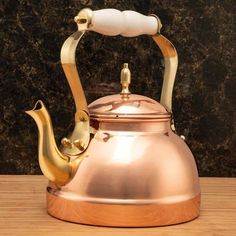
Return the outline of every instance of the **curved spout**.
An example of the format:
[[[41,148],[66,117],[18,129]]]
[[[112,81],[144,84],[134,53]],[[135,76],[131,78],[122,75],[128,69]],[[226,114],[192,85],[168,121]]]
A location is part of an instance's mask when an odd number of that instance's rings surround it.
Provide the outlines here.
[[[32,110],[25,112],[28,114],[34,119],[37,125],[39,132],[39,144],[38,149],[39,161],[40,167],[44,175],[51,181],[55,183],[60,186],[65,184],[71,179],[72,171],[72,166],[69,158],[61,153],[57,147],[55,140],[50,116],[47,110],[42,101],[38,100],[35,106]]]

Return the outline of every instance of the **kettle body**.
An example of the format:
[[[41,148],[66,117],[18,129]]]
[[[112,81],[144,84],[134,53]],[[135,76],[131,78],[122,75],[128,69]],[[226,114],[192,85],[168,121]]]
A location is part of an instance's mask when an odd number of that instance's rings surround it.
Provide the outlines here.
[[[184,222],[197,217],[199,214],[200,200],[200,190],[197,170],[193,156],[185,142],[170,129],[170,121],[163,121],[147,122],[135,124],[129,123],[116,123],[102,122],[97,133],[91,142],[88,148],[89,157],[84,159],[74,177],[68,184],[58,189],[54,187],[48,188],[47,196],[48,202],[48,213],[63,220],[94,225],[128,227],[155,226],[175,224],[180,222]]]
[[[119,94],[101,98],[89,105],[90,123],[97,131],[90,143],[87,150],[88,157],[84,158],[71,181],[63,187],[58,188],[51,186],[48,190],[48,213],[61,219],[87,224],[110,226],[130,226],[135,227],[174,224],[192,219],[199,216],[200,192],[197,168],[192,154],[185,141],[171,130],[171,117],[160,104],[153,100],[140,95],[130,94],[127,101]],[[154,111],[158,111],[158,115],[154,115]]]
[[[60,219],[78,223],[103,226],[134,227],[170,225],[188,221],[198,217],[200,210],[200,188],[197,168],[192,154],[185,141],[176,133],[172,111],[172,94],[177,66],[177,53],[172,43],[160,34],[161,23],[158,17],[153,15],[145,16],[133,11],[120,11],[113,9],[107,9],[95,11],[85,8],[74,18],[78,26],[78,31],[71,35],[62,46],[61,55],[61,60],[63,68],[72,92],[76,107],[75,120],[75,127],[71,135],[61,140],[62,147],[58,148],[55,140],[50,116],[42,101],[38,101],[33,109],[27,112],[35,120],[39,130],[39,162],[42,172],[49,180],[47,191],[47,209],[49,214]],[[87,30],[89,30],[111,36],[119,34],[126,37],[132,37],[142,34],[150,35],[161,51],[164,57],[165,66],[163,86],[160,103],[150,98],[130,93],[131,73],[126,62],[123,67],[120,80],[122,89],[119,94],[103,97],[95,101],[88,106],[86,100],[75,64],[75,52],[78,43]]]

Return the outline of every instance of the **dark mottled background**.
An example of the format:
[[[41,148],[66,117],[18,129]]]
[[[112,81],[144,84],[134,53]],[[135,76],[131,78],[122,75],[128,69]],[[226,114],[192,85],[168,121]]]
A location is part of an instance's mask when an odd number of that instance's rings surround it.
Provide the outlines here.
[[[112,8],[123,10],[134,10],[144,14],[155,13],[161,18],[163,25],[162,33],[173,42],[177,49],[179,56],[179,67],[173,96],[174,112],[178,133],[183,134],[187,137],[187,142],[195,156],[201,176],[236,176],[236,97],[235,56],[235,0],[201,0],[195,1],[175,0],[134,0],[79,0],[61,1],[33,0],[29,1],[19,0],[0,0],[0,7],[0,66],[0,97],[1,101],[0,138],[0,174],[41,174],[37,159],[37,131],[36,126],[32,119],[25,114],[24,110],[31,109],[38,99],[43,99],[52,115],[57,140],[68,134],[73,124],[73,115],[75,110],[72,97],[61,67],[59,59],[61,46],[63,42],[76,28],[73,18],[81,8],[88,7],[93,9]],[[136,38],[106,37],[94,33],[90,33],[82,40],[77,53],[78,66],[88,101],[90,102],[102,96],[120,92],[119,77],[122,62],[129,62],[133,77],[132,91],[159,100],[163,74],[163,67],[161,61],[161,54],[149,37],[143,36]]]

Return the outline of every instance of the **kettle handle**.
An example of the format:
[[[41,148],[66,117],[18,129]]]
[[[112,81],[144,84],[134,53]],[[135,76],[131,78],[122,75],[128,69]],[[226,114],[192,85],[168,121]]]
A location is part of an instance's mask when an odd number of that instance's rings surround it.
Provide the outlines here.
[[[119,34],[126,37],[131,37],[143,34],[147,34],[151,36],[160,49],[163,55],[165,64],[164,78],[160,102],[167,110],[168,112],[172,113],[172,94],[178,62],[178,58],[176,50],[172,43],[170,41],[160,34],[161,23],[158,17],[154,15],[146,16],[133,11],[121,11],[114,9],[106,9],[94,11],[88,8],[86,8],[81,10],[75,18],[75,21],[78,26],[78,31],[71,35],[64,43],[61,50],[61,62],[72,92],[76,107],[75,121],[88,120],[89,118],[87,104],[76,67],[75,62],[75,56],[76,48],[85,31],[93,31],[107,35],[114,36]],[[172,121],[172,129],[175,131],[173,119]],[[86,130],[89,129],[87,125]]]
[[[105,9],[93,11],[90,9],[86,8],[81,10],[78,15],[74,19],[78,24],[79,30],[83,29],[84,27],[88,30],[96,32],[105,35],[110,36],[114,36],[119,35],[127,37],[132,37],[144,34],[151,35],[156,34],[161,26],[160,21],[157,21],[155,16],[153,15],[146,16],[134,11],[128,10],[122,12],[118,10],[114,9]],[[88,18],[90,18],[90,22],[87,21]]]

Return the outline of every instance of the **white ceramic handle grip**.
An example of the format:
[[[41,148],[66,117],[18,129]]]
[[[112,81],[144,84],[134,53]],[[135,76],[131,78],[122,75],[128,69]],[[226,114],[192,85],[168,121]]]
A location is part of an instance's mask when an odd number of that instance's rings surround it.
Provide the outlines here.
[[[137,12],[128,10],[122,12],[118,10],[114,9],[105,9],[101,10],[93,11],[91,23],[88,29],[104,35],[113,36],[120,35],[128,37],[132,37],[144,34],[151,35],[155,35],[157,32],[159,27],[157,19],[155,16],[145,16]]]

